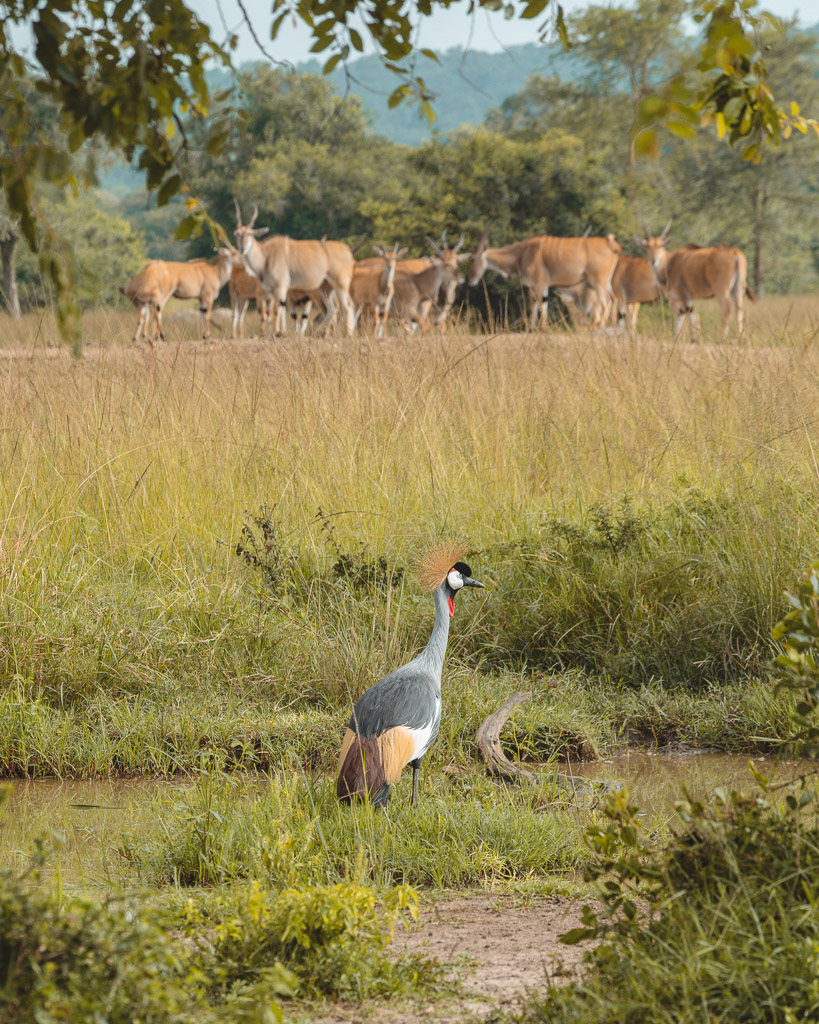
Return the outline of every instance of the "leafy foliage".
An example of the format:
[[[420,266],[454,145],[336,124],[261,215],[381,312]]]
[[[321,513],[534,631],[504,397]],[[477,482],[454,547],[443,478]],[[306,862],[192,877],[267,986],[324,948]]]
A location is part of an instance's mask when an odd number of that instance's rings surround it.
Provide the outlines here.
[[[643,100],[638,115],[635,144],[637,153],[659,156],[659,143],[655,129],[646,126],[658,121],[682,138],[693,137],[695,123],[715,125],[719,139],[727,138],[731,145],[743,145],[743,159],[759,163],[766,144],[778,144],[795,130],[803,134],[810,131],[819,136],[819,121],[801,114],[799,105],[793,98],[787,104],[777,99],[770,85],[762,38],[765,29],[781,27],[781,21],[766,13],[755,11],[756,3],[733,0],[706,0],[693,5],[694,21],[703,26],[703,39],[698,51],[696,69],[701,75],[694,79],[676,74],[658,93]]]
[[[815,967],[819,936],[814,877],[819,865],[819,836],[814,821],[795,805],[776,806],[773,790],[763,787],[755,798],[723,793],[713,807],[688,799],[678,805],[683,826],[664,849],[657,849],[641,825],[637,810],[621,793],[609,801],[602,821],[587,831],[593,857],[586,876],[595,882],[602,909],[584,908],[584,926],[568,932],[562,940],[571,943],[595,937],[604,941],[585,956],[590,967],[581,980],[534,997],[518,1020],[530,1024],[602,1024],[606,1022],[689,1024],[703,1020],[761,1020],[785,1024],[790,1020],[813,1019],[819,1009]]]
[[[794,592],[787,595],[791,609],[773,630],[773,638],[783,647],[774,662],[780,678],[780,685],[796,694],[798,701],[796,705],[794,719],[797,730],[795,738],[802,746],[806,757],[819,757],[819,723],[816,718],[819,707],[819,564],[815,564]]]
[[[47,847],[42,842],[37,845],[32,874],[20,876],[0,867],[0,969],[4,982],[0,992],[0,1016],[5,1020],[36,1020],[42,1024],[55,1024],[68,1020],[105,1020],[115,1024],[128,1024],[136,1019],[149,1024],[181,1024],[205,1009],[202,975],[191,969],[169,937],[160,917],[112,897],[99,903],[76,896],[61,903],[44,889],[32,886],[47,858]]]
[[[278,995],[307,997],[326,996],[351,1000],[396,993],[418,984],[421,966],[416,960],[396,963],[384,954],[397,925],[407,926],[418,919],[418,894],[401,885],[379,897],[375,889],[348,883],[305,889],[290,888],[276,894],[266,890],[254,878],[246,886],[207,900],[203,914],[197,901],[189,898],[185,928],[194,941],[199,941],[206,973],[219,978],[219,985],[225,992],[238,985],[266,986]],[[207,942],[200,942],[205,925],[209,928]]]

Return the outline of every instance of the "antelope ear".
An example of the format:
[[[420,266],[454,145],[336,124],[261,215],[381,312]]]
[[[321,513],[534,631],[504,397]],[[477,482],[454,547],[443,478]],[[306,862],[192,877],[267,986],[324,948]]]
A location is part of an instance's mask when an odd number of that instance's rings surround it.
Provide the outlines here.
[[[271,230],[267,227],[262,228],[254,229],[252,231],[253,236],[258,238],[268,233]]]
[[[381,246],[377,245],[372,246],[374,252],[378,255],[382,257],[386,255],[385,249]]]
[[[459,253],[456,258],[456,262],[460,263],[465,262],[471,259],[471,254],[467,252],[468,253]]]
[[[404,257],[408,252],[408,247],[403,247],[395,253],[396,259],[400,259]]]

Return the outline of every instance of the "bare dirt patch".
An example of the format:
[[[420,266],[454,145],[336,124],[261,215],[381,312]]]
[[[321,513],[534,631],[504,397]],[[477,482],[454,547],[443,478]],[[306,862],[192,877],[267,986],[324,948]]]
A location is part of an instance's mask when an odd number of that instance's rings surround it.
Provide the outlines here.
[[[567,980],[575,973],[586,945],[564,946],[557,940],[565,931],[580,924],[581,903],[555,897],[524,902],[513,897],[469,896],[443,899],[422,906],[419,924],[409,932],[397,933],[392,947],[396,955],[418,953],[447,965],[448,980],[460,984],[461,996],[407,1007],[380,1003],[367,1006],[333,1006],[312,1018],[331,1024],[418,1024],[432,1020],[444,1024],[458,1024],[485,1019],[491,1012],[515,1010],[528,990],[544,987],[547,974],[555,981]]]

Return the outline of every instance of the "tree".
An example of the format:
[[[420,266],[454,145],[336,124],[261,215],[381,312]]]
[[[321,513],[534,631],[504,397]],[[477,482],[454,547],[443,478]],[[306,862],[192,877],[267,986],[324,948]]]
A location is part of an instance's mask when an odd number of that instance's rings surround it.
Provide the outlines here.
[[[243,130],[234,133],[222,152],[212,156],[204,147],[192,146],[187,170],[193,187],[214,217],[227,226],[235,220],[233,200],[238,196],[246,212],[259,205],[260,224],[299,238],[317,238],[328,232],[334,237],[352,241],[364,232],[378,235],[378,229],[364,207],[373,202],[398,203],[411,187],[408,177],[408,149],[375,136],[357,97],[340,100],[327,80],[312,74],[300,74],[259,66],[239,78],[238,97],[243,115]],[[199,239],[192,252],[204,253],[208,241]]]
[[[19,236],[17,221],[6,214],[0,214],[0,259],[2,266],[2,296],[7,308],[12,315],[19,318],[21,313],[15,265],[15,252]]]
[[[119,301],[118,287],[139,270],[148,258],[144,239],[134,231],[130,223],[113,212],[103,196],[97,190],[59,202],[45,201],[44,210],[52,227],[65,242],[69,250],[77,301],[84,307],[100,304],[110,304]],[[20,258],[19,277],[25,299],[30,303],[42,303],[52,297],[49,281],[42,278],[36,258],[25,249]]]

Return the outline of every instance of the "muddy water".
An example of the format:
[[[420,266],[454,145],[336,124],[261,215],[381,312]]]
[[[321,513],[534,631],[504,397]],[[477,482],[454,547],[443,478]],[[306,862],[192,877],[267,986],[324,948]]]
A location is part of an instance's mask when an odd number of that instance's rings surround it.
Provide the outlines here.
[[[57,837],[58,843],[53,869],[67,888],[88,890],[139,885],[134,869],[120,848],[123,834],[143,830],[147,834],[157,829],[162,809],[179,796],[182,788],[195,784],[191,780],[172,781],[143,778],[126,780],[62,781],[17,781],[3,784],[11,787],[11,795],[4,812],[0,810],[0,864],[20,869],[26,865],[36,836]],[[593,763],[576,765],[560,770],[584,778],[605,781],[618,781],[628,785],[634,799],[648,815],[670,816],[685,784],[694,797],[707,797],[719,786],[750,793],[755,784],[748,767],[748,756],[695,752],[669,754],[637,751]],[[783,764],[757,757],[752,761],[756,769],[782,780],[805,770],[806,762]]]
[[[649,815],[673,814],[675,802],[684,799],[683,786],[694,799],[710,798],[716,789],[723,788],[741,793],[750,793],[757,787],[748,763],[758,772],[778,782],[786,781],[817,766],[804,762],[779,762],[772,759],[742,755],[695,751],[668,753],[640,750],[627,753],[595,762],[571,766],[571,773],[579,777],[608,782],[621,782],[628,787],[635,802]]]
[[[190,784],[147,778],[125,780],[17,781],[3,784],[11,787],[10,799],[0,815],[0,864],[20,869],[30,864],[30,852],[36,839],[42,837],[55,848],[48,873],[59,872],[66,886],[90,889],[98,887],[110,889],[112,885],[127,887],[136,883],[132,867],[119,851],[121,832],[135,828],[151,830],[156,823],[158,804],[178,793],[180,786]]]

